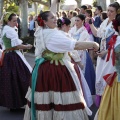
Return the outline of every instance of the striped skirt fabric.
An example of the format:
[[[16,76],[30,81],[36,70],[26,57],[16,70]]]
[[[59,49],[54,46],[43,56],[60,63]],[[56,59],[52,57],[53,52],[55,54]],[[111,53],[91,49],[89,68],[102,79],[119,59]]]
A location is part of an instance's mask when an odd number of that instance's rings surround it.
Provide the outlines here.
[[[69,72],[66,67],[66,66],[59,64],[60,65],[51,64],[50,61],[46,61],[41,65],[39,66],[38,73],[36,88],[34,95],[34,100],[36,111],[36,116],[37,120],[88,120],[88,117],[86,111],[84,110],[85,106],[84,105],[81,101],[81,97],[78,91],[77,90],[75,85]],[[24,116],[24,120],[31,120],[31,97],[31,85],[29,88],[26,96],[28,103],[26,107],[25,115]],[[79,76],[81,75],[78,72]]]

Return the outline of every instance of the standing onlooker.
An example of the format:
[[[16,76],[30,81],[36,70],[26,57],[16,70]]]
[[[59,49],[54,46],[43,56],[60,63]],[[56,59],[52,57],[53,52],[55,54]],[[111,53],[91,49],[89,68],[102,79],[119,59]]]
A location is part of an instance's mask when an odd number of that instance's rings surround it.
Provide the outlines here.
[[[80,13],[80,9],[79,8],[75,8],[75,12],[76,10],[79,15]]]
[[[101,23],[103,24],[101,24],[99,29],[96,29],[92,23],[90,21],[89,23],[92,31],[94,35],[100,38],[101,38],[100,51],[97,53],[98,57],[97,59],[96,74],[96,101],[98,107],[100,104],[101,98],[103,94],[104,90],[106,86],[106,83],[103,77],[103,73],[104,75],[106,71],[107,73],[108,68],[105,72],[104,69],[105,71],[106,60],[107,56],[106,55],[108,51],[109,47],[109,44],[108,44],[110,40],[113,36],[115,33],[115,29],[113,27],[113,20],[116,18],[117,12],[119,8],[119,3],[118,5],[115,3],[113,3],[109,5],[107,13],[108,18]],[[104,119],[105,120],[111,120],[109,119]],[[110,119],[112,120],[116,120],[117,119]],[[104,110],[102,111],[105,111],[105,109],[103,108]],[[104,120],[102,119],[100,119],[100,120]]]
[[[92,6],[90,5],[88,5],[88,9],[92,10]]]
[[[93,35],[90,27],[89,23],[85,22],[85,24],[84,24],[86,29],[87,29],[88,32],[90,36],[89,39],[90,41],[94,41]],[[87,9],[85,13],[85,16],[91,18],[92,22],[95,20],[92,18],[92,11],[89,9]]]
[[[120,6],[113,7],[111,6],[115,6],[115,3],[113,3],[109,6],[108,11],[110,10],[111,14],[116,13],[114,14],[118,14],[117,15],[112,24],[113,24],[113,28],[115,29],[115,33],[110,40],[109,43],[110,47],[109,45],[108,53],[106,58],[107,58],[105,62],[104,71],[104,77],[103,77],[107,84],[107,85],[103,94],[99,110],[98,111],[94,120],[119,120],[120,118],[120,11],[118,13],[118,9],[120,10]]]
[[[70,56],[71,60],[71,61],[74,65],[74,69],[76,70],[79,69],[80,74],[79,81],[80,79],[80,84],[81,84],[84,96],[86,102],[88,107],[90,107],[93,103],[92,96],[88,85],[82,72],[82,70],[84,67],[82,63],[81,64],[81,60],[79,54],[77,50],[74,50],[67,53],[66,51],[66,55],[67,54]],[[61,18],[63,19],[58,19],[57,22],[58,29],[65,35],[69,38],[70,38],[72,39],[69,33],[68,33],[70,29],[70,25],[71,21],[67,18]]]
[[[34,32],[35,25],[34,18],[33,20],[33,15],[30,15],[29,20],[29,35],[32,37],[34,37],[34,34],[35,30]]]
[[[66,11],[67,17],[68,19],[70,11],[68,11],[70,10]]]
[[[89,34],[89,39],[90,41],[94,41],[94,37],[93,36],[89,23],[85,22],[85,27],[87,30]],[[85,16],[91,18],[92,22],[95,20],[92,18],[92,10],[91,9],[87,9],[85,13]],[[89,49],[89,53],[93,63],[94,63],[94,54],[93,50]]]
[[[94,18],[94,22],[93,23],[96,28],[99,28],[102,22],[101,17],[101,15],[102,11],[103,11],[101,6],[96,6],[95,13],[96,16]],[[95,37],[93,34],[94,38],[94,41],[100,44],[101,40],[99,37]],[[95,55],[94,53],[94,62],[96,66],[96,64],[97,55]]]
[[[67,17],[67,14],[64,10],[62,13],[62,17]]]
[[[96,16],[94,22],[93,23],[96,28],[99,28],[102,22],[101,17],[101,15],[102,11],[103,11],[101,6],[96,6],[96,8],[95,12]],[[99,43],[100,45],[101,39],[99,38],[94,36],[94,41]]]
[[[73,11],[70,11],[68,17],[70,20],[73,16]]]
[[[81,63],[82,63],[84,67],[83,70],[84,75],[90,89],[92,95],[96,94],[95,93],[95,72],[92,61],[89,54],[88,55],[88,51],[85,49],[83,50],[79,50],[78,52],[81,59]],[[89,41],[89,36],[88,32],[85,27],[84,25],[85,19],[85,15],[81,14],[79,15],[77,15],[75,21],[75,26],[72,28],[71,29],[69,32],[73,38],[77,40],[78,41],[82,41],[86,42]]]
[[[102,11],[103,11],[101,6],[96,6],[95,14],[97,15],[95,18],[94,22],[93,23],[96,28],[99,28],[102,22],[101,18],[100,18]]]
[[[107,12],[105,11],[104,10],[101,14],[100,19],[101,17],[102,23],[107,17]]]
[[[87,9],[87,7],[88,6],[85,5],[81,6],[80,13],[80,14],[84,14],[84,16]]]
[[[72,28],[75,24],[75,19],[77,15],[77,12],[75,11],[73,11],[72,14],[73,17],[70,19],[71,23],[70,25]]]

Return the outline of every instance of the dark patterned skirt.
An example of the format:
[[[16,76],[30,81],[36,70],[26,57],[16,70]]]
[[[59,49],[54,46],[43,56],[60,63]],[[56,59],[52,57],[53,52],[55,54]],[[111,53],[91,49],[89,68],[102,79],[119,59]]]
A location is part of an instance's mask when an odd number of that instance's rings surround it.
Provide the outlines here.
[[[0,49],[2,49],[1,43],[0,45]]]
[[[25,96],[28,89],[29,84],[30,80],[31,74],[29,71],[29,70],[22,60],[16,52],[12,51],[12,52],[5,53],[4,60],[3,59],[3,64],[0,68],[0,106],[2,106],[10,108],[19,108],[25,105],[26,103],[26,101]]]
[[[44,63],[39,66],[38,73],[37,82],[35,91],[34,96],[34,102],[36,110],[36,116],[37,120],[79,120],[88,120],[88,117],[86,112],[84,109],[85,107],[82,101],[81,102],[81,97],[78,91],[77,90],[73,80],[68,70],[65,65],[61,65],[59,62],[59,65],[55,65],[55,63],[51,64],[50,61],[45,61]],[[26,97],[28,101],[28,105],[27,105],[24,117],[24,120],[31,120],[31,114],[30,110],[31,106],[31,86],[30,86],[28,91]],[[77,65],[75,66],[76,70],[77,72],[78,70]],[[78,72],[79,76],[80,79],[80,72]]]

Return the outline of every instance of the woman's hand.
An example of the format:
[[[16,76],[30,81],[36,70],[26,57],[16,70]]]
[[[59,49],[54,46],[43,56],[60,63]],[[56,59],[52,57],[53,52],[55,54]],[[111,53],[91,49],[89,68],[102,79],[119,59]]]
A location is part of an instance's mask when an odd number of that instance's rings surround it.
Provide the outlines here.
[[[26,47],[26,49],[31,49],[33,46],[31,44],[27,44]]]
[[[108,50],[104,51],[97,52],[97,55],[102,58],[103,57],[107,54],[107,51]]]
[[[90,17],[86,17],[85,22],[88,23],[90,23],[88,22],[92,19]]]
[[[97,42],[93,42],[93,47],[94,51],[98,51],[99,49],[99,44]]]

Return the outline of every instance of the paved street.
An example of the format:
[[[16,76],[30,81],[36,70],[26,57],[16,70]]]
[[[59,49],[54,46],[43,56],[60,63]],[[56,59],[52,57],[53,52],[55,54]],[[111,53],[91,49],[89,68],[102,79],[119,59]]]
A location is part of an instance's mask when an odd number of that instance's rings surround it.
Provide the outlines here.
[[[24,110],[25,109],[19,110],[21,111],[12,112],[8,109],[6,108],[0,107],[0,120],[23,120]],[[33,68],[34,66],[34,57],[28,54],[29,55],[25,55],[27,60]],[[93,120],[94,117],[93,117],[95,114],[97,110],[97,109],[94,104],[91,108],[91,110],[93,111],[93,115],[90,117],[90,120]],[[1,95],[0,97],[2,97]],[[94,99],[94,96],[93,97]]]

